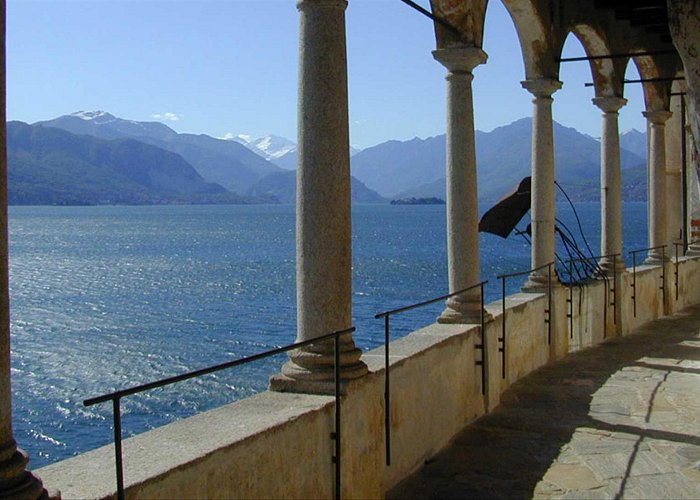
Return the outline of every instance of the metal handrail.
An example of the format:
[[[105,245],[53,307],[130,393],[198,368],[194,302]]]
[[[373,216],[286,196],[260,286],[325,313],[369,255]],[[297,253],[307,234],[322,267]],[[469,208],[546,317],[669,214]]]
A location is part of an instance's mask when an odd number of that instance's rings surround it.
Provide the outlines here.
[[[683,247],[683,257],[687,252],[689,246],[698,243],[700,243],[700,239],[687,242],[673,242],[675,259],[674,262],[674,272],[675,300],[677,301],[679,298],[679,258],[680,256],[679,251],[679,247]]]
[[[676,247],[684,247],[683,254],[685,254],[688,250],[690,246],[696,244],[700,243],[700,239],[697,239],[686,242],[675,242],[672,244]],[[678,255],[675,256],[678,257]]]
[[[632,298],[633,302],[633,315],[636,319],[636,298],[637,293],[636,284],[636,266],[637,268],[636,255],[639,253],[661,249],[662,254],[661,265],[662,269],[661,284],[659,288],[662,292],[662,303],[665,310],[666,297],[665,288],[665,274],[666,270],[665,261],[665,257],[666,245],[657,245],[657,246],[629,251],[628,253],[632,255],[633,261],[633,279],[630,285],[633,290]]]
[[[498,275],[496,279],[510,278],[519,276],[528,275],[534,272],[554,265],[555,263],[553,260],[552,262],[524,271],[517,272],[506,274]]]
[[[431,299],[375,314],[374,319],[384,318],[385,340],[384,346],[385,354],[385,388],[384,397],[385,403],[384,407],[385,425],[385,459],[387,467],[391,465],[391,405],[389,352],[390,332],[390,316],[439,302],[477,288],[480,288],[480,324],[482,336],[482,343],[474,346],[482,351],[482,360],[476,364],[481,366],[482,384],[482,394],[485,395],[487,391],[488,381],[488,374],[487,365],[488,359],[487,342],[485,337],[484,296],[484,285],[489,282],[486,280],[466,288],[444,295]]]
[[[616,325],[617,313],[617,261],[621,254],[618,253],[571,259],[564,262],[568,265],[569,282],[568,284],[569,296],[566,301],[569,305],[569,311],[567,315],[569,319],[570,336],[573,340],[574,329],[573,320],[573,264],[578,262],[597,261],[606,258],[612,258],[613,262],[613,268],[612,287],[607,289],[613,299],[610,303],[604,295],[604,317],[606,318],[604,324],[604,338],[607,337],[607,306],[613,306],[613,320]],[[596,276],[601,277],[605,280],[607,286],[609,284],[609,278],[605,273],[598,270]]]
[[[335,465],[335,498],[340,499],[341,470],[340,409],[339,336],[354,332],[356,327],[351,327],[317,337],[253,355],[159,380],[87,399],[83,401],[84,406],[90,406],[112,400],[113,406],[115,453],[115,463],[117,486],[117,498],[120,500],[124,499],[124,492],[122,446],[121,417],[120,400],[127,396],[170,385],[176,383],[249,363],[280,354],[302,347],[333,339],[334,343],[334,365],[335,429],[331,436],[335,443],[335,455],[332,460]]]
[[[676,247],[684,247],[684,253],[687,252],[689,246],[700,243],[700,239],[696,239],[686,243],[682,242],[675,242],[672,244]]]
[[[620,257],[621,256],[620,252],[615,254],[600,255],[594,256],[586,257],[571,259],[566,260],[565,263],[576,262],[590,261],[597,260],[595,261],[605,258],[612,257],[616,259]]]
[[[506,295],[506,279],[514,277],[528,275],[536,271],[546,268],[548,269],[548,278],[547,285],[548,305],[545,311],[546,317],[544,321],[548,326],[548,344],[551,344],[552,328],[551,321],[552,299],[552,267],[556,263],[553,261],[546,264],[524,271],[500,275],[496,277],[502,281],[502,289],[501,300],[503,313],[502,320],[502,335],[498,340],[501,344],[499,351],[502,355],[502,379],[506,378],[506,307],[505,301]]]

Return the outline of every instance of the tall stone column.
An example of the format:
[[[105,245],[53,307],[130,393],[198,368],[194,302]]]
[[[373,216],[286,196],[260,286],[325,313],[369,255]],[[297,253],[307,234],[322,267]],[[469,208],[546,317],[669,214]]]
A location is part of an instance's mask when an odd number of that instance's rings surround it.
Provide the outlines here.
[[[0,119],[0,131],[0,498],[38,498],[46,495],[41,481],[27,470],[28,456],[18,448],[13,435],[12,415],[10,327],[9,280],[7,190],[7,163],[6,106],[5,23],[6,18],[5,1],[0,0],[0,28],[2,35],[2,47],[0,47]]]
[[[683,96],[672,96],[671,105],[672,118],[667,121],[665,127],[665,158],[667,218],[666,223],[666,241],[671,245],[682,242],[685,225],[683,218],[683,193],[682,170],[682,139],[681,108],[680,101]],[[670,246],[669,251],[673,254],[674,247]]]
[[[447,68],[447,197],[447,237],[449,288],[451,293],[467,288],[480,282],[480,244],[478,224],[478,202],[476,156],[474,128],[472,87],[473,69],[487,60],[487,54],[477,47],[451,47],[433,51],[433,57]],[[446,300],[446,308],[437,321],[443,323],[472,323],[480,321],[481,311],[480,290],[477,288]]]
[[[601,143],[601,256],[620,254],[619,258],[603,257],[599,264],[609,275],[624,269],[624,262],[622,258],[622,200],[620,150],[618,119],[618,112],[627,103],[626,99],[616,96],[596,97],[592,102],[603,111]],[[614,266],[617,261],[617,270]]]
[[[299,0],[297,6],[300,13],[297,195],[296,206],[297,342],[304,341],[350,327],[352,323],[352,273],[349,136],[345,18],[346,0]],[[333,393],[334,342],[330,340],[293,351],[282,372],[271,379],[271,389],[280,391]],[[341,376],[344,381],[362,376],[368,371],[366,365],[360,361],[361,351],[356,348],[351,333],[341,336],[340,350]]]
[[[666,183],[665,150],[665,123],[671,116],[670,111],[660,110],[642,112],[648,121],[649,139],[649,158],[648,163],[649,177],[648,203],[649,207],[649,246],[654,247],[668,244],[666,226]],[[645,262],[649,264],[657,264],[662,262],[662,251],[660,249],[650,251]],[[667,259],[669,254],[668,249],[665,253]]]
[[[521,85],[533,95],[532,143],[531,224],[532,235],[531,260],[532,269],[555,261],[555,224],[556,204],[554,146],[552,109],[553,95],[563,84],[557,80],[545,78],[541,79],[523,81]],[[548,270],[544,268],[530,274],[522,291],[541,291],[547,286]],[[558,282],[555,274],[554,281]]]
[[[682,201],[683,197],[681,172],[675,168],[666,170],[666,195],[667,205],[666,242],[670,245],[677,243],[682,243],[684,226],[682,216]],[[673,252],[673,246],[669,246],[670,251]]]
[[[691,127],[687,123],[685,132],[687,137],[686,142],[687,173],[688,195],[688,221],[686,222],[689,233],[689,245],[685,256],[700,257],[700,180],[698,176],[699,167],[697,154],[694,146]]]

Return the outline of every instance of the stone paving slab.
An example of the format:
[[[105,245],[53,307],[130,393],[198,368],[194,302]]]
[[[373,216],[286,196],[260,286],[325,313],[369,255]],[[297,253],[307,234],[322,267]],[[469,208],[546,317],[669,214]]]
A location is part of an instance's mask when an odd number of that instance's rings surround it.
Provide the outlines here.
[[[600,346],[572,354],[565,359],[541,369],[513,385],[503,396],[499,407],[462,431],[448,448],[432,459],[419,471],[388,492],[387,498],[445,499],[460,498],[592,498],[700,498],[700,305],[646,325],[630,336],[611,339]]]

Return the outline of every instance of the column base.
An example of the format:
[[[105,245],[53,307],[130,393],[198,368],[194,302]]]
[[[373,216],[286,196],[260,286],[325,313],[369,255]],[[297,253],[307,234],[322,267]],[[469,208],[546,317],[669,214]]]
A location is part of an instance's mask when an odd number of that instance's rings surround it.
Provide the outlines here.
[[[612,277],[613,275],[622,273],[626,267],[624,262],[620,257],[614,261],[612,259],[604,258],[597,262],[599,266],[604,272],[607,277]]]
[[[335,394],[335,382],[334,359],[332,355],[302,351],[298,351],[291,354],[290,359],[282,368],[281,373],[274,375],[270,378],[269,391],[288,392],[329,395]],[[368,373],[368,366],[360,360],[361,352],[357,347],[352,349],[341,353],[340,360],[341,393],[345,393],[346,382],[362,377]]]
[[[696,245],[691,245],[692,246],[689,246],[687,252],[686,250],[685,256],[690,257],[696,257],[700,256],[700,247],[694,246]]]
[[[548,277],[537,274],[531,274],[521,288],[521,292],[526,293],[547,293],[549,287],[548,282]],[[562,285],[556,273],[552,273],[551,284],[552,289],[553,289]]]
[[[268,389],[277,392],[283,392],[300,393],[322,395],[335,395],[335,383],[333,369],[324,374],[312,372],[299,368],[293,363],[289,361],[282,370],[288,373],[281,373],[271,376]],[[364,362],[360,362],[352,367],[345,367],[341,370],[340,393],[344,395],[346,392],[347,382],[361,377],[368,373],[368,367]],[[298,371],[297,376],[290,375],[288,374],[294,370]]]
[[[670,261],[670,257],[667,255],[662,256],[660,253],[650,253],[644,261],[644,265],[661,265]]]
[[[12,500],[45,499],[49,498],[47,491],[44,489],[42,481],[25,468],[29,459],[25,452],[12,443],[15,450],[8,459],[0,463],[0,498]]]
[[[444,324],[481,324],[481,317],[480,304],[476,304],[476,308],[471,308],[464,310],[457,310],[448,306],[445,309],[437,319],[437,323]],[[493,316],[488,311],[484,310],[483,312],[484,316],[484,323],[489,322],[493,320]]]

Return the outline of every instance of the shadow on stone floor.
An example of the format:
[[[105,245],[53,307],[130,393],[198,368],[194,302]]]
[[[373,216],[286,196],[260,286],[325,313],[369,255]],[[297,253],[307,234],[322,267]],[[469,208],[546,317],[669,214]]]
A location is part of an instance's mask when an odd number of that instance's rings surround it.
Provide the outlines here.
[[[558,362],[544,367],[518,382],[503,394],[499,407],[463,430],[448,448],[426,463],[423,468],[388,492],[387,498],[531,498],[537,492],[537,496],[564,496],[574,491],[590,493],[589,497],[606,498],[650,495],[632,469],[642,467],[649,451],[648,439],[700,447],[700,438],[694,433],[648,427],[658,391],[672,372],[690,376],[700,374],[700,367],[684,367],[679,364],[700,359],[697,347],[680,344],[690,340],[697,340],[700,329],[700,308],[696,307],[645,326],[630,336],[613,338],[596,347],[570,355]],[[619,472],[607,472],[605,467],[580,467],[580,455],[619,460]],[[651,377],[644,374],[646,407],[636,408],[639,403],[627,386],[638,384],[639,370],[653,370]],[[540,483],[546,475],[551,476],[554,463],[564,479],[562,489],[549,492]],[[618,474],[610,479],[602,476]],[[699,483],[696,496],[700,496]]]

